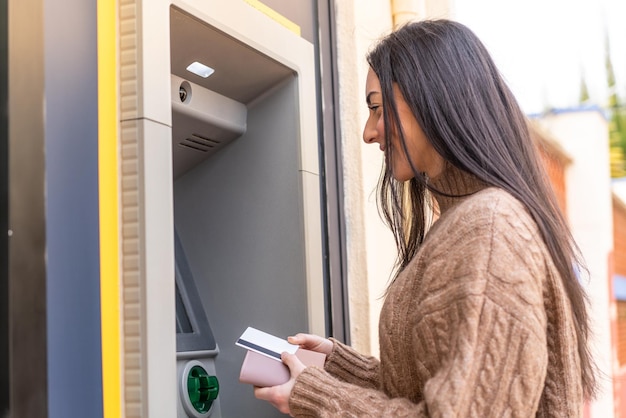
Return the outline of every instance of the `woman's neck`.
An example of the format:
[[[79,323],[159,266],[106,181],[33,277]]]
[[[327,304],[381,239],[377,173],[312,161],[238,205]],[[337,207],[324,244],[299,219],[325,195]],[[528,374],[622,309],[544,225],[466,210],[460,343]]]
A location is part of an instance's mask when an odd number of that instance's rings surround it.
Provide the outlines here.
[[[447,163],[443,171],[436,178],[430,179],[429,184],[431,188],[431,192],[434,197],[439,208],[439,216],[460,202],[466,197],[486,188],[489,186],[473,175]]]

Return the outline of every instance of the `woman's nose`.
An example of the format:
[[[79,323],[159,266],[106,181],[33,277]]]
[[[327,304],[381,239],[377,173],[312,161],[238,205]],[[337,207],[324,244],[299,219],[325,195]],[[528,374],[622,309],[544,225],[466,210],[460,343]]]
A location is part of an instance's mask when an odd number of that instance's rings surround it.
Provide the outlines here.
[[[363,139],[366,144],[371,144],[376,142],[378,133],[376,129],[372,127],[370,123],[369,122],[365,125],[363,133]]]

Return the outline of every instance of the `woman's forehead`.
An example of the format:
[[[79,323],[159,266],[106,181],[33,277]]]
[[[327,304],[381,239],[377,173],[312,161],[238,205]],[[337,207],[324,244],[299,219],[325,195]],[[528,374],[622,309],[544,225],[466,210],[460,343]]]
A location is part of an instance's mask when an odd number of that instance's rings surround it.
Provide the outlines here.
[[[381,92],[381,88],[380,83],[378,78],[373,70],[369,69],[366,80],[365,90],[366,98],[370,98],[370,97],[377,93],[380,94]]]

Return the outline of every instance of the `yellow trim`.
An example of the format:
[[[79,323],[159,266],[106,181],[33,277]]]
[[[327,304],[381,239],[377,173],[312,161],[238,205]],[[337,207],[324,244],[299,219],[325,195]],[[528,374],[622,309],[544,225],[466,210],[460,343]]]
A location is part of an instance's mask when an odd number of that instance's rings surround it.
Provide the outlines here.
[[[118,217],[118,174],[117,145],[118,141],[117,80],[117,0],[97,0],[98,100],[98,145],[100,256],[102,362],[103,418],[121,418],[121,348],[120,305]]]
[[[284,26],[288,29],[295,33],[296,35],[301,36],[301,30],[300,26],[291,21],[274,10],[266,5],[262,3],[258,0],[245,0],[245,2],[265,14],[272,19]]]

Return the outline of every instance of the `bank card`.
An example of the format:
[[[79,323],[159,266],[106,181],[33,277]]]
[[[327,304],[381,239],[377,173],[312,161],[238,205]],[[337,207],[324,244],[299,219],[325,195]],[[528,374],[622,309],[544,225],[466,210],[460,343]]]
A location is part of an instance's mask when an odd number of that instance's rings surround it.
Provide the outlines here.
[[[278,361],[281,361],[281,353],[286,352],[294,355],[300,346],[291,344],[285,340],[265,332],[259,330],[252,327],[248,327],[236,342],[236,345],[258,353]]]

